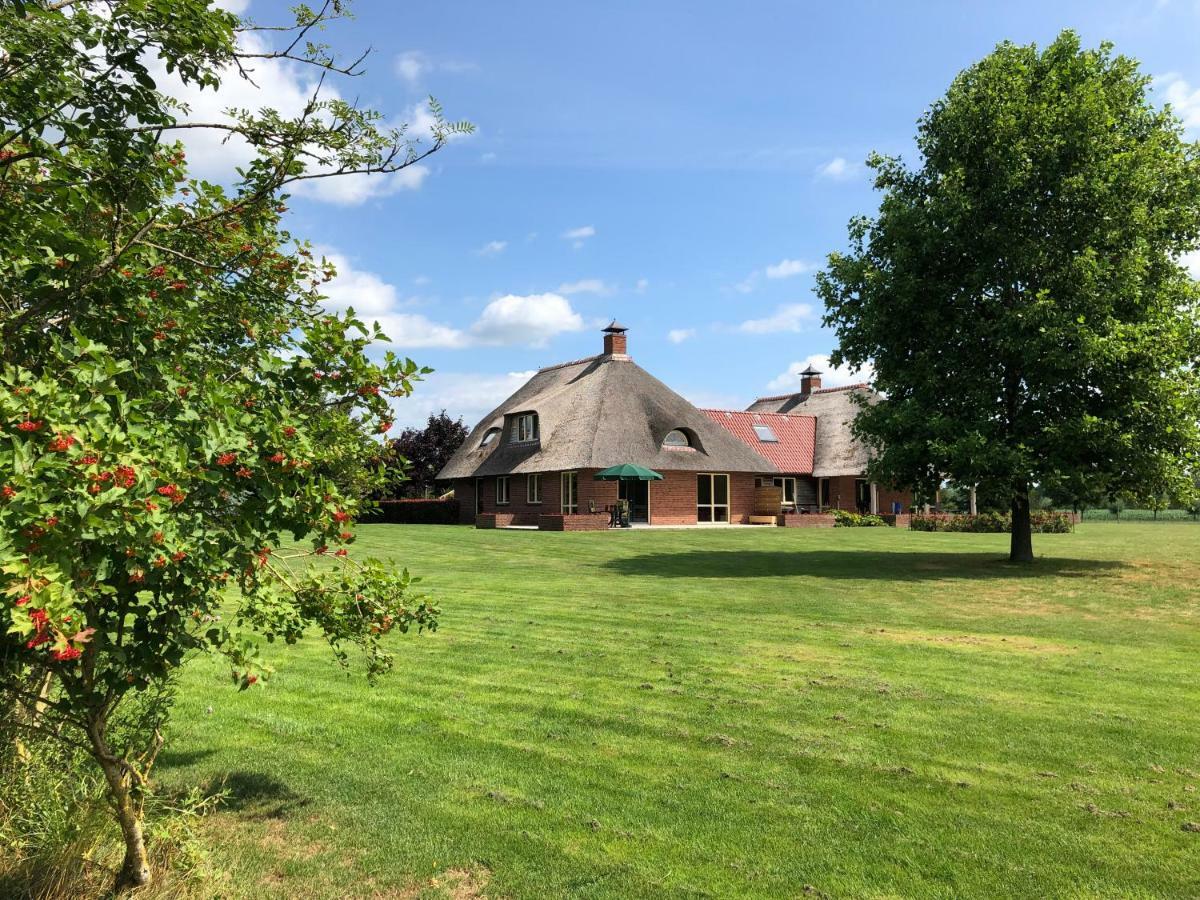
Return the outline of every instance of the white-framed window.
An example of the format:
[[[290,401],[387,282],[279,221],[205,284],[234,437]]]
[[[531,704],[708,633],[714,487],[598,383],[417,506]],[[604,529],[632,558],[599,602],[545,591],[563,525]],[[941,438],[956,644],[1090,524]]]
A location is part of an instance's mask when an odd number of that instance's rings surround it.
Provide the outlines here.
[[[769,425],[760,423],[752,426],[755,433],[759,440],[763,442],[778,442],[778,438],[773,430]]]
[[[561,476],[561,512],[565,514],[573,514],[578,512],[578,472],[563,472]]]
[[[725,474],[699,473],[697,477],[697,518],[699,522],[729,522],[729,476]]]
[[[781,488],[782,492],[782,503],[786,506],[795,507],[796,503],[796,479],[792,477],[775,477],[772,482],[774,486]]]
[[[479,447],[482,448],[487,447],[494,443],[501,433],[502,429],[498,427],[494,427],[487,430],[480,441]]]
[[[538,427],[538,417],[536,413],[523,413],[514,417],[512,429],[512,438],[514,442],[530,442],[538,440],[539,436]]]
[[[496,502],[498,506],[509,505],[510,501],[510,476],[498,476],[496,480]]]
[[[667,433],[663,440],[662,445],[664,448],[677,449],[687,449],[691,447],[691,442],[686,432],[676,429]]]
[[[541,475],[536,473],[527,476],[527,504],[541,504],[542,500]]]

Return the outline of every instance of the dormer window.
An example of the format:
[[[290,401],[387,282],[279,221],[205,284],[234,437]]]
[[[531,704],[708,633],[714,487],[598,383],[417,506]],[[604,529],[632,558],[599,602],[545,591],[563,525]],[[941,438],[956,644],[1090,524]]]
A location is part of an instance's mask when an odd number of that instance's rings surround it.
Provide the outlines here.
[[[493,427],[485,433],[480,442],[479,447],[482,449],[490,446],[494,443],[501,433],[501,429],[497,427]]]
[[[512,441],[520,443],[533,442],[539,439],[538,417],[536,413],[523,413],[514,417],[512,429]]]
[[[691,447],[691,442],[688,436],[684,431],[676,429],[669,432],[663,439],[662,446],[669,449],[687,449]]]
[[[759,440],[763,442],[778,442],[778,438],[770,426],[765,424],[754,424],[753,429]]]

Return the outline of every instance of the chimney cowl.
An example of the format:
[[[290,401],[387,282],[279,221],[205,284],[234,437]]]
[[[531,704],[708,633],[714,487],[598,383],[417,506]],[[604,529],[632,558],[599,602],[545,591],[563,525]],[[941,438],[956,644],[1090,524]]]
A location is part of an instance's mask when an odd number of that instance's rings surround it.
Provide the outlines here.
[[[626,332],[629,330],[614,319],[603,331],[604,335],[604,355],[612,357],[627,357],[627,341]]]
[[[805,396],[810,395],[813,391],[821,388],[822,381],[820,377],[822,373],[811,364],[801,373],[801,379],[800,394]]]

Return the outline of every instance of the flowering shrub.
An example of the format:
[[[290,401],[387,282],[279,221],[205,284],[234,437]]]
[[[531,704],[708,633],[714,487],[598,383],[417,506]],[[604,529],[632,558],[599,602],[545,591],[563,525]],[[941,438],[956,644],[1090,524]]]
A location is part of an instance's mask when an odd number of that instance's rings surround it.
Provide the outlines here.
[[[356,646],[372,679],[390,667],[385,635],[436,627],[437,608],[413,591],[409,573],[352,554],[358,499],[379,477],[382,435],[392,426],[393,406],[426,371],[392,353],[366,353],[385,336],[349,311],[329,314],[320,293],[335,271],[282,227],[287,185],[309,178],[398,171],[438,148],[458,126],[445,123],[434,103],[433,145],[421,151],[398,130],[381,130],[379,115],[338,99],[313,98],[295,120],[271,111],[233,113],[222,135],[239,134],[257,151],[230,189],[189,177],[183,147],[171,142],[182,110],[158,90],[144,63],[154,58],[193,86],[214,87],[238,70],[237,17],[206,1],[45,3],[34,0],[0,16],[0,244],[0,465],[0,716],[15,708],[42,729],[83,746],[101,770],[127,846],[118,891],[150,881],[140,817],[161,735],[142,746],[110,726],[130,694],[164,685],[189,654],[212,651],[228,658],[233,683],[243,690],[271,675],[257,637],[293,643],[309,630],[322,634],[343,664]],[[295,8],[296,24],[278,57],[342,72],[325,46],[297,38],[343,14],[341,3]]]

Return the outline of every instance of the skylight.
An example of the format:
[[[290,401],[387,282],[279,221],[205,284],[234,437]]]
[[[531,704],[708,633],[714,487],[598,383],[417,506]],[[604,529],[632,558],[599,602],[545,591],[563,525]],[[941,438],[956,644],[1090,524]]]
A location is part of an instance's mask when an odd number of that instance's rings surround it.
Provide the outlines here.
[[[767,442],[778,442],[778,438],[769,425],[763,424],[754,424],[753,428],[760,441]]]

